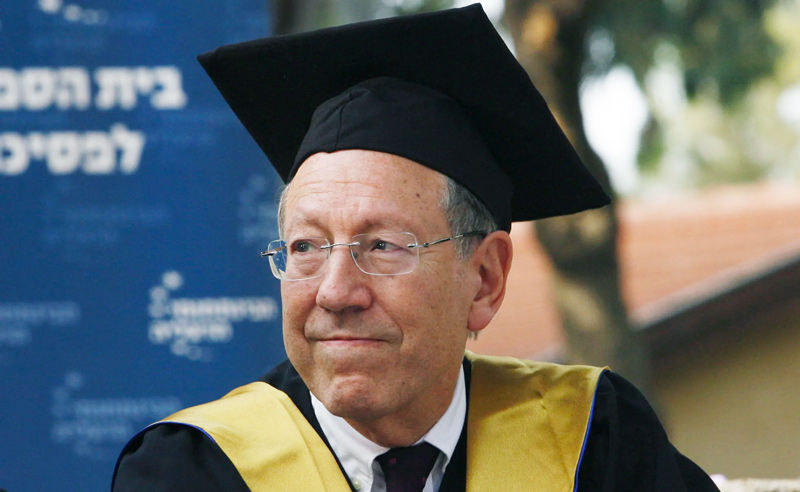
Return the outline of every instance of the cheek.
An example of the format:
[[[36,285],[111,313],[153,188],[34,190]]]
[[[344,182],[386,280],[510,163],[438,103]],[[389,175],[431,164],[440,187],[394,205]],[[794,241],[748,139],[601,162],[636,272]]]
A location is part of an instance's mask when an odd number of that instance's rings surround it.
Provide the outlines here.
[[[406,319],[402,320],[399,324],[415,327],[404,334],[407,337],[415,337],[417,342],[422,343],[438,350],[444,350],[448,347],[457,351],[460,332],[466,333],[466,323],[468,307],[464,301],[461,283],[450,277],[443,281],[429,275],[426,279],[415,283],[414,289],[396,303],[395,308],[406,315]]]
[[[309,286],[286,282],[281,288],[282,310],[282,327],[284,342],[287,352],[291,357],[293,352],[297,350],[302,346],[307,343],[305,338],[304,329],[306,322],[311,312],[315,305],[315,291]]]

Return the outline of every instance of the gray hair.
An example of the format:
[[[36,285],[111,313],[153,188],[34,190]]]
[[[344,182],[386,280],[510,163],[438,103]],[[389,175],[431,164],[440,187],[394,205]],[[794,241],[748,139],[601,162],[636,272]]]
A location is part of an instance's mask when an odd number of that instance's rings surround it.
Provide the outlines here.
[[[440,206],[444,213],[449,226],[451,235],[461,234],[473,231],[480,231],[488,234],[499,229],[497,222],[483,203],[470,191],[449,177],[445,176],[445,184],[443,196],[440,202]],[[482,237],[468,237],[455,240],[454,245],[456,256],[460,261],[465,261],[471,256]],[[467,333],[469,339],[478,339],[479,331],[471,331]]]
[[[445,176],[445,188],[440,205],[445,215],[451,234],[455,235],[475,231],[480,231],[488,234],[499,229],[496,221],[484,204],[470,191],[449,177]],[[454,245],[457,257],[464,262],[470,256],[482,237],[470,237],[456,240]]]
[[[285,238],[283,231],[284,229],[285,217],[285,213],[288,197],[288,192],[291,182],[281,186],[277,191],[278,197],[277,212],[278,230],[280,238]]]
[[[455,235],[475,231],[480,231],[488,234],[499,229],[496,221],[483,203],[470,191],[449,177],[444,176],[444,188],[440,204],[441,209],[444,213],[451,235]],[[482,237],[469,237],[453,241],[457,257],[463,261],[469,258]],[[277,213],[279,234],[283,238],[283,229],[288,192],[291,184],[287,184],[279,190],[278,207]]]

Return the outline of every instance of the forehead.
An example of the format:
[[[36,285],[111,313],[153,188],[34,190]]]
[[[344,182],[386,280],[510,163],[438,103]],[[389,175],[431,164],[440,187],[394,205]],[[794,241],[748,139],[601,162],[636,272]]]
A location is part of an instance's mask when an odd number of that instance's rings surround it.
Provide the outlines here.
[[[440,206],[444,191],[445,179],[440,173],[403,157],[385,153],[365,150],[344,150],[339,152],[314,154],[300,166],[287,192],[284,225],[290,227],[306,224],[361,229],[354,232],[361,232],[365,229],[406,226],[424,230],[428,224],[438,227],[444,216]]]

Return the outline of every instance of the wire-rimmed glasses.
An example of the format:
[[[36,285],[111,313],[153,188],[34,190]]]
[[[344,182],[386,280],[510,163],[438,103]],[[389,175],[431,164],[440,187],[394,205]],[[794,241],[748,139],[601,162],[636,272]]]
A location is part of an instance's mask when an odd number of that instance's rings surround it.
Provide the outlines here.
[[[304,237],[274,240],[270,242],[266,251],[261,252],[262,257],[268,257],[273,275],[280,280],[294,281],[311,279],[323,275],[332,249],[337,246],[347,246],[356,265],[363,272],[370,275],[399,275],[411,273],[419,264],[419,252],[421,248],[426,248],[452,240],[472,236],[485,236],[486,232],[478,231],[469,232],[428,242],[419,243],[412,232],[379,232],[354,235],[348,243],[332,243],[325,237]]]

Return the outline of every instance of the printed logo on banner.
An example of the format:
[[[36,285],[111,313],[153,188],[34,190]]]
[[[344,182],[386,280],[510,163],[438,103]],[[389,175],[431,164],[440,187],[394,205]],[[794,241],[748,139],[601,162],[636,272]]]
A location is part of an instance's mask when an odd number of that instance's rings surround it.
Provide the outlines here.
[[[70,301],[61,302],[30,302],[0,303],[0,356],[7,349],[17,349],[31,344],[34,338],[34,328],[59,328],[77,325],[81,318],[81,309],[78,303]]]
[[[63,257],[71,257],[77,254],[86,255],[90,248],[109,248],[137,229],[147,230],[163,227],[169,223],[173,213],[162,203],[115,203],[111,204],[86,202],[81,188],[77,187],[71,180],[63,179],[55,182],[49,190],[41,195],[42,209],[40,239],[48,246],[56,248],[57,254]]]
[[[51,110],[64,111],[107,111],[115,109],[134,111],[144,97],[155,110],[177,110],[185,107],[189,99],[182,87],[182,74],[179,68],[174,66],[137,67],[109,66],[90,70],[85,67],[26,67],[19,69],[0,67],[0,112],[14,112],[18,111],[39,112]],[[112,124],[107,130],[73,131],[31,131],[26,133],[13,131],[0,133],[0,175],[17,176],[29,170],[32,161],[44,162],[46,169],[53,175],[71,174],[80,171],[89,175],[132,174],[138,172],[146,139],[144,132],[129,129],[122,121]],[[92,79],[96,88],[93,95]]]
[[[162,276],[161,283],[150,289],[149,313],[151,320],[149,326],[148,338],[153,345],[168,345],[173,355],[197,361],[207,362],[213,359],[214,353],[212,346],[229,343],[234,338],[234,324],[267,322],[275,319],[279,313],[278,303],[271,297],[174,298],[173,294],[184,286],[184,277],[178,271],[167,271]]]
[[[147,358],[162,358],[162,372],[175,376],[189,369],[215,370],[201,361],[225,362],[224,376],[210,386],[228,387],[253,375],[249,340],[265,345],[266,329],[281,315],[276,292],[260,290],[252,277],[233,276],[220,288],[216,277],[197,274],[168,258],[185,258],[185,246],[205,237],[207,230],[224,230],[227,239],[211,247],[242,250],[239,234],[254,246],[251,261],[257,269],[261,237],[273,237],[263,225],[274,223],[273,177],[266,168],[249,167],[263,157],[195,61],[195,54],[213,47],[269,34],[269,10],[258,0],[211,1],[198,10],[193,2],[112,2],[101,0],[10,0],[0,6],[0,32],[12,49],[0,48],[0,210],[11,213],[0,219],[0,281],[8,295],[0,297],[0,371],[4,376],[0,400],[0,436],[13,446],[0,446],[0,486],[12,490],[103,490],[121,447],[137,431],[195,401],[207,400],[208,385],[177,385],[131,384],[131,367],[135,372]],[[244,261],[235,251],[218,259],[221,271],[240,271]],[[46,463],[42,473],[31,473],[30,455]],[[103,356],[103,347],[125,348],[114,357]],[[137,343],[130,343],[130,325],[138,325]],[[169,261],[153,272],[153,257]],[[196,204],[214,202],[214,211]],[[128,313],[132,300],[138,313]],[[2,427],[5,421],[25,424]]]
[[[240,220],[238,237],[241,245],[252,246],[264,249],[269,242],[278,237],[277,220],[277,207],[275,203],[274,190],[269,184],[267,177],[263,175],[253,175],[248,178],[244,188],[240,190],[238,197],[239,203],[238,215]]]
[[[68,371],[59,386],[53,388],[51,412],[52,419],[51,436],[55,444],[68,446],[76,456],[94,460],[107,460],[115,458],[124,443],[139,430],[151,423],[164,418],[184,407],[177,396],[115,397],[92,397],[84,396],[88,389],[86,376],[81,371]]]

